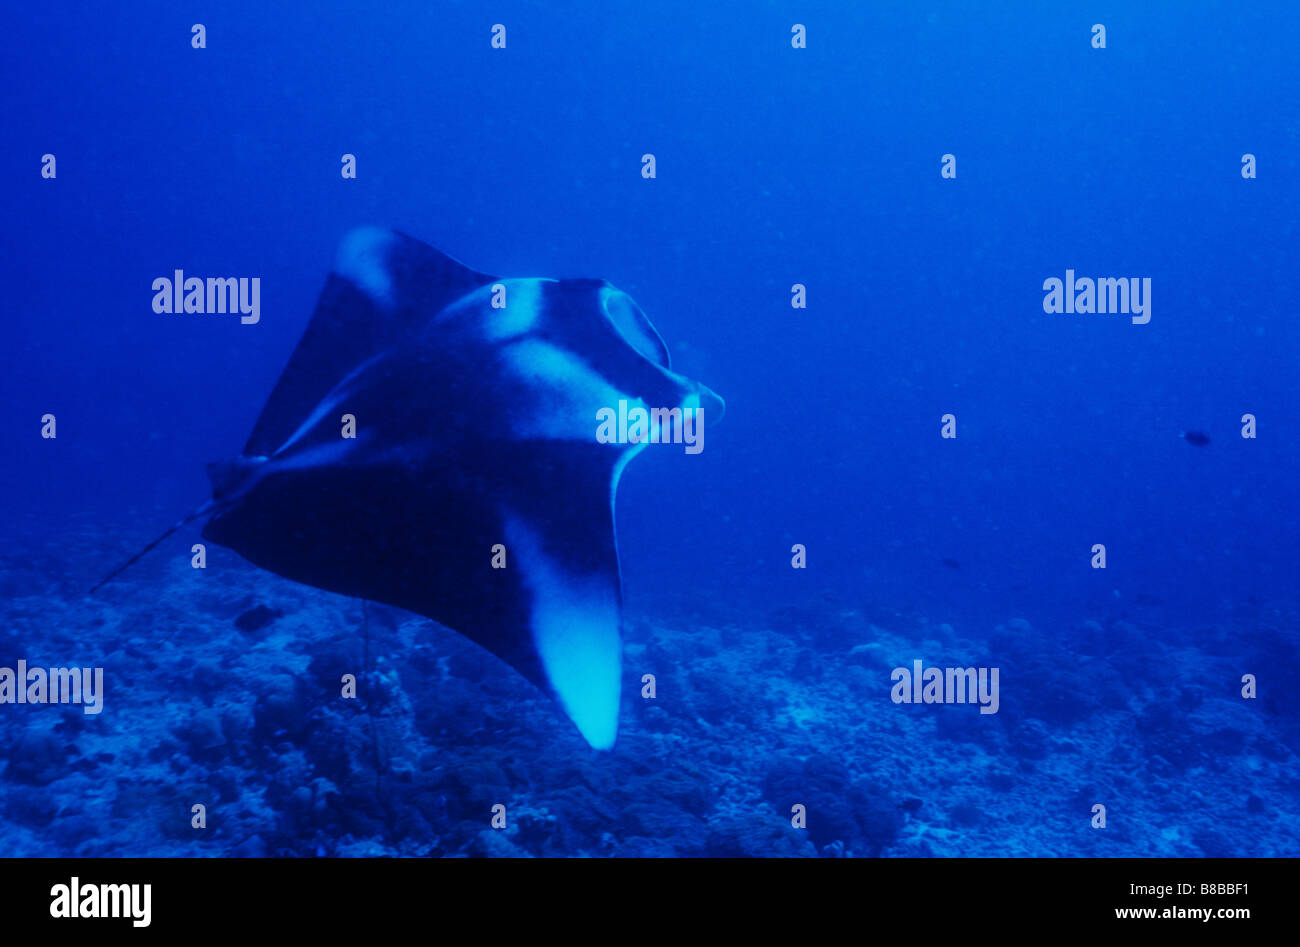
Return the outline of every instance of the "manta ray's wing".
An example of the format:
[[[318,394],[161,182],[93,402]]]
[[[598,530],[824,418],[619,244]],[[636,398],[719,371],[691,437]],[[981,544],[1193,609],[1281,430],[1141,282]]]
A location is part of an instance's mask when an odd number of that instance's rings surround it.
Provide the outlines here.
[[[378,352],[400,345],[422,318],[477,288],[493,283],[495,278],[472,270],[422,242],[396,232],[373,228],[360,228],[348,234],[339,247],[334,266],[307,327],[262,412],[242,453],[249,457],[269,455],[282,445],[329,391],[357,364]]]
[[[621,673],[620,620],[621,590],[612,505],[622,467],[643,445],[598,440],[598,412],[621,407],[700,408],[719,419],[723,403],[709,390],[671,371],[662,341],[632,300],[600,280],[490,280],[408,237],[370,229],[349,237],[313,320],[258,422],[246,453],[213,478],[222,506],[203,534],[273,572],[322,588],[391,604],[434,618],[490,650],[553,694],[590,744],[607,749],[616,737]],[[342,416],[355,418],[356,437],[343,437]]]

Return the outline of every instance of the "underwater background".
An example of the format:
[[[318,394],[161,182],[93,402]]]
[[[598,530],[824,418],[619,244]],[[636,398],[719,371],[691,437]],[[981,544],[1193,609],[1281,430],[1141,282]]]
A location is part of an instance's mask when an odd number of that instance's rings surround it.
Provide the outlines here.
[[[265,4],[239,1],[196,10],[159,2],[12,9],[3,32],[0,259],[6,288],[0,401],[0,665],[104,667],[104,710],[0,703],[0,855],[1276,856],[1300,853],[1300,522],[1298,429],[1296,7],[1293,3],[386,3]],[[237,454],[310,315],[343,234],[366,223],[401,230],[480,270],[515,276],[603,277],[635,298],[667,342],[675,367],[728,400],[701,453],[651,446],[623,474],[616,505],[625,604],[623,713],[614,750],[593,751],[550,699],[476,644],[419,616],[293,584],[210,544],[206,570],[189,567],[196,522],[91,597],[93,583],[211,496],[203,465]],[[261,318],[155,314],[151,282],[178,269],[192,275],[261,277]],[[1001,709],[892,702],[892,668],[998,667]],[[1078,276],[1150,278],[1151,319],[1044,312],[1044,280]],[[339,700],[338,680],[359,673],[363,699]],[[507,829],[489,827],[494,804],[508,807]],[[340,176],[341,155],[356,155],[356,179]],[[191,47],[192,24],[206,25],[207,48]],[[207,828],[192,828],[192,805],[207,806]]]

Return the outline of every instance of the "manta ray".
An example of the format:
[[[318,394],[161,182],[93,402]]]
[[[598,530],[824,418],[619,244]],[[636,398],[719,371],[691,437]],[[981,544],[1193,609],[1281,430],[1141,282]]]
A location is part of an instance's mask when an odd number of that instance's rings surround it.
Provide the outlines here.
[[[673,371],[664,341],[634,300],[602,279],[503,279],[472,270],[423,242],[393,230],[363,228],[346,235],[313,314],[239,456],[208,466],[214,497],[101,582],[108,581],[181,526],[207,515],[201,535],[271,572],[324,590],[392,605],[431,618],[489,650],[554,697],[592,748],[609,749],[616,740],[621,687],[621,582],[614,523],[614,502],[621,471],[647,443],[605,443],[596,437],[598,412],[620,406],[698,411],[697,418],[721,419],[725,403],[708,388]]]

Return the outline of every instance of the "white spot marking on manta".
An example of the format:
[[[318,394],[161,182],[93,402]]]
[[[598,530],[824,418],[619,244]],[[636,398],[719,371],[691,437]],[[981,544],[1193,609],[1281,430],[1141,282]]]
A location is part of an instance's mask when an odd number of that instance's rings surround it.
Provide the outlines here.
[[[642,401],[620,391],[577,355],[535,337],[526,337],[503,347],[504,355],[515,373],[528,380],[538,396],[536,403],[521,407],[522,431],[537,436],[558,439],[595,441],[597,410],[607,407],[617,410],[620,399],[628,401],[629,407],[644,406]]]
[[[490,307],[491,287],[486,287],[487,311],[490,317],[486,320],[485,335],[489,341],[501,341],[528,332],[536,325],[542,298],[541,283],[549,281],[534,278],[501,281],[506,288],[506,305],[504,309],[494,309]]]
[[[616,589],[611,588],[607,577],[574,575],[545,552],[536,534],[517,516],[506,515],[506,536],[525,583],[532,595],[531,630],[542,667],[563,709],[590,744],[597,749],[610,749],[616,741],[621,684],[621,644],[619,630],[620,620]]]
[[[385,304],[391,304],[393,288],[387,265],[388,251],[396,239],[391,232],[375,227],[361,227],[350,232],[344,237],[337,254],[334,269],[336,273],[349,280],[373,298]]]

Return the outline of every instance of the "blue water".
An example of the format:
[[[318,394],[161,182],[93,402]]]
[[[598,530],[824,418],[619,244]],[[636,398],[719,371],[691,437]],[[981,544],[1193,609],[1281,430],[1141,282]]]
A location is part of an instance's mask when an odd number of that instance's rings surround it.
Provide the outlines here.
[[[0,59],[5,343],[0,361],[0,665],[104,666],[105,709],[0,704],[0,854],[595,855],[1293,855],[1300,851],[1300,654],[1296,229],[1296,6],[1194,3],[802,4],[330,4],[281,9],[243,1],[196,13],[158,2],[10,11]],[[426,620],[289,583],[214,547],[207,571],[188,567],[198,524],[179,533],[92,599],[90,585],[211,495],[203,465],[238,453],[307,321],[344,233],[366,223],[403,231],[487,273],[606,279],[636,299],[668,343],[675,369],[724,395],[728,410],[699,453],[650,448],[627,467],[616,500],[625,603],[623,719],[613,752],[592,751],[554,704],[501,662]],[[190,275],[261,277],[261,318],[155,314],[151,281],[178,268]],[[924,665],[1000,668],[1000,710],[891,702],[891,669]],[[1149,277],[1151,318],[1044,313],[1045,279]],[[344,705],[334,682],[356,668],[368,698]],[[283,614],[251,632],[233,622],[259,604]],[[191,48],[192,23],[207,26],[207,48]],[[807,26],[807,49],[791,48],[792,24]],[[642,674],[657,675],[655,699],[640,696]],[[356,155],[357,178],[341,177],[341,155]],[[191,827],[193,804],[207,806],[207,828]],[[1106,49],[1092,48],[1092,24],[1106,25]],[[45,413],[57,417],[57,438],[40,437]]]

